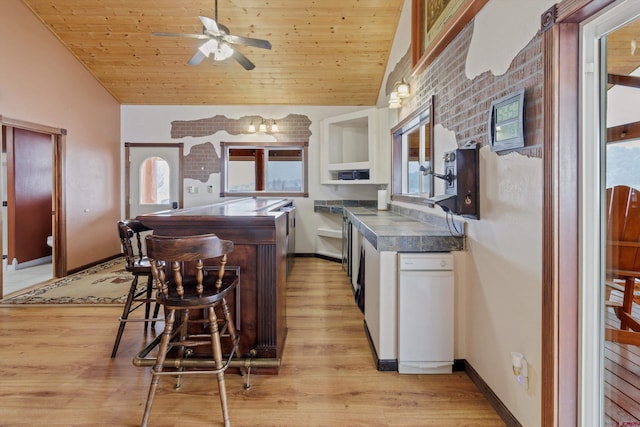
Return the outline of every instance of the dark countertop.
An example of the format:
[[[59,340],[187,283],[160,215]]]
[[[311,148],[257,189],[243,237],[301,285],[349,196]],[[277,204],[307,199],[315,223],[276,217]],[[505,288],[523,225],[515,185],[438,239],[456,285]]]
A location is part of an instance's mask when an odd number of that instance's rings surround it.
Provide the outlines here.
[[[287,199],[281,198],[237,198],[213,204],[181,209],[168,210],[142,215],[137,219],[148,217],[206,217],[223,216],[244,217],[277,216],[284,213],[279,209],[291,202]]]
[[[435,215],[423,215],[422,221],[402,214],[392,210],[378,210],[374,208],[358,207],[345,207],[344,211],[347,217],[363,236],[379,251],[412,252],[440,252],[459,251],[464,249],[465,235],[459,235],[454,226],[449,227],[446,219]],[[454,222],[458,231],[464,231],[464,222],[457,220],[450,220],[449,223]]]

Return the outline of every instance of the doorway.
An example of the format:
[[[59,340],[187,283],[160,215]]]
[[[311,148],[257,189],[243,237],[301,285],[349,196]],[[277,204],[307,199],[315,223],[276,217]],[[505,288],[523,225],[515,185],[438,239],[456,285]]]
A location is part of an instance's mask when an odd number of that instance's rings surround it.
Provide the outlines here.
[[[2,174],[3,206],[2,225],[0,229],[2,254],[7,256],[7,263],[11,263],[13,268],[9,271],[5,268],[0,269],[0,297],[6,294],[8,289],[12,291],[50,279],[66,275],[66,228],[64,220],[63,161],[64,146],[66,130],[0,116],[2,131],[0,135],[6,172]]]
[[[172,144],[132,143],[125,143],[125,193],[125,214],[127,218],[134,218],[140,215],[163,210],[183,208],[183,152],[184,148],[182,143]]]

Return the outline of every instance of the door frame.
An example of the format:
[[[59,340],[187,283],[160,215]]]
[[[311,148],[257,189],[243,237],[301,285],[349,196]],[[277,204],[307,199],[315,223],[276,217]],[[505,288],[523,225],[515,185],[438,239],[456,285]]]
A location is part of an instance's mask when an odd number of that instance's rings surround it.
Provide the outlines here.
[[[581,31],[579,26],[617,0],[564,0],[552,7],[542,15],[544,84],[543,175],[542,331],[541,420],[545,427],[580,426],[579,412],[581,403],[579,338],[580,334],[579,227],[579,148],[580,144],[579,117],[581,109],[579,84]]]
[[[131,163],[130,152],[131,148],[139,147],[150,148],[154,147],[165,148],[178,148],[179,164],[178,180],[179,180],[178,208],[182,208],[184,205],[184,165],[184,143],[135,143],[125,142],[124,147],[125,145],[125,179],[124,183],[125,201],[125,217],[130,218],[130,196],[130,167]]]
[[[51,135],[53,144],[52,155],[52,166],[53,170],[52,179],[52,209],[53,251],[52,261],[54,278],[59,278],[67,275],[67,253],[65,197],[65,177],[64,173],[66,137],[67,133],[66,129],[58,128],[26,121],[10,118],[0,115],[0,128],[17,128]],[[0,296],[3,295],[3,269],[0,268]],[[2,219],[0,216],[0,246],[2,250],[2,229],[1,224]],[[4,143],[5,133],[0,131],[0,143]]]

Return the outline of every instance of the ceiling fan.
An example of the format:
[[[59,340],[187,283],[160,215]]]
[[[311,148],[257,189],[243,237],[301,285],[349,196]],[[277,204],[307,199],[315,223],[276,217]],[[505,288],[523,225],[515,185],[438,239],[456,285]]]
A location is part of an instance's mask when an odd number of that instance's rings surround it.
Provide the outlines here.
[[[228,28],[218,22],[218,1],[215,0],[215,19],[203,16],[198,16],[203,26],[202,34],[155,32],[151,33],[156,36],[183,37],[201,39],[206,41],[200,45],[193,56],[188,62],[189,65],[199,65],[204,59],[212,56],[214,61],[222,61],[232,57],[247,70],[251,70],[256,67],[247,57],[237,50],[233,45],[240,45],[256,47],[266,49],[271,49],[271,43],[267,40],[231,35]]]

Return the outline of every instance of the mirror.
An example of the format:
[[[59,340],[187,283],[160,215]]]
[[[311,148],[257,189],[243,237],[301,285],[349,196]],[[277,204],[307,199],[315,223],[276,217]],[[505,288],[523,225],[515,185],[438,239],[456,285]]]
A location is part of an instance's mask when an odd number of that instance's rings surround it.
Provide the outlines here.
[[[422,173],[426,169],[431,169],[434,154],[433,141],[433,129],[431,117],[433,102],[433,96],[420,110],[413,113],[403,120],[391,130],[392,136],[392,173],[391,200],[423,204],[433,204],[426,200],[433,197],[433,175]]]

